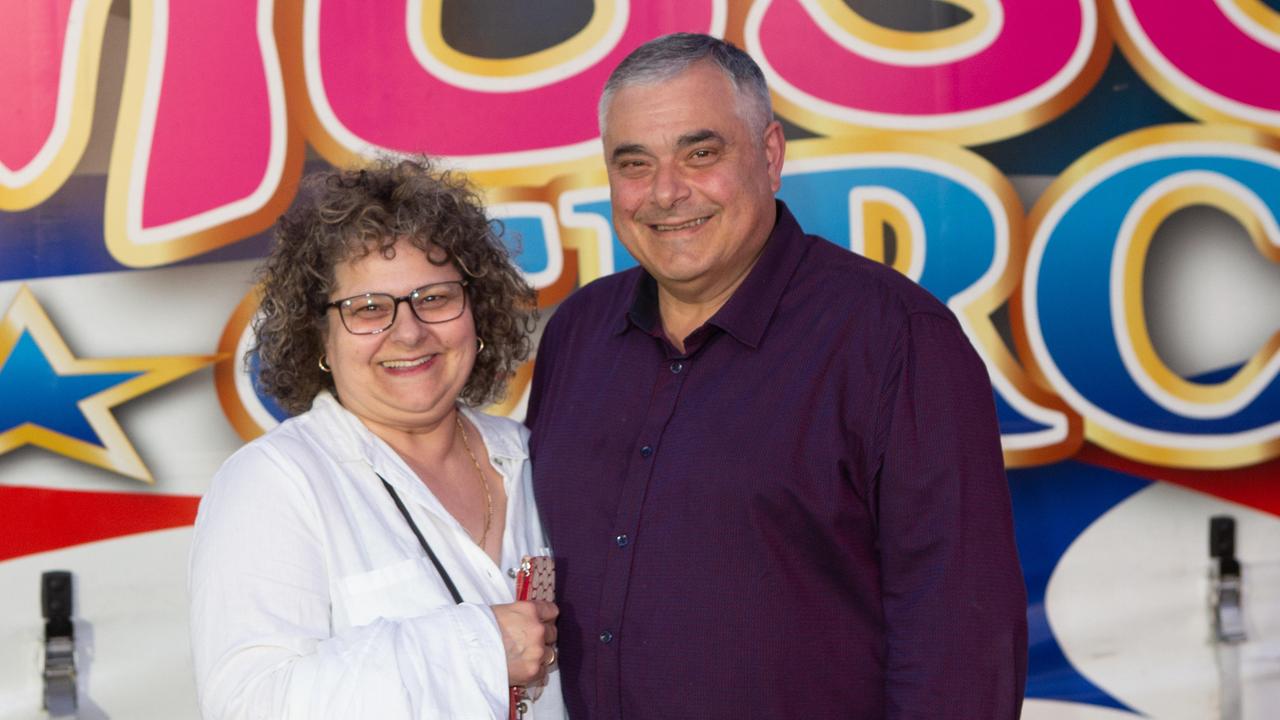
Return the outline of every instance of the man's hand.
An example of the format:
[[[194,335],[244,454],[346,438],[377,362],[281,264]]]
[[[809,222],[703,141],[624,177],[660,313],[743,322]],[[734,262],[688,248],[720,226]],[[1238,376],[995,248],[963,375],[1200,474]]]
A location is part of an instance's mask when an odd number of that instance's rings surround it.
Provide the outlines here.
[[[554,624],[559,612],[555,603],[543,601],[521,601],[512,603],[491,606],[500,629],[506,654],[509,684],[515,686],[526,686],[542,679],[556,659],[554,644],[558,635]]]

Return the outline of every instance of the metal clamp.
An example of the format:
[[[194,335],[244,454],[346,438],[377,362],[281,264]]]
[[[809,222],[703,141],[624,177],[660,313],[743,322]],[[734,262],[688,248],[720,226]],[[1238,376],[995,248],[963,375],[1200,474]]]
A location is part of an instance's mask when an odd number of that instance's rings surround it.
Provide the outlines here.
[[[78,707],[77,676],[75,653],[74,625],[71,619],[72,605],[72,577],[69,571],[49,571],[42,574],[42,609],[45,620],[45,653],[43,674],[44,688],[44,707],[51,717],[73,715]]]
[[[1209,545],[1210,556],[1218,560],[1213,577],[1213,593],[1212,600],[1216,636],[1218,641],[1224,643],[1238,643],[1246,640],[1242,595],[1241,567],[1235,555],[1235,519],[1229,516],[1216,516],[1210,519]]]

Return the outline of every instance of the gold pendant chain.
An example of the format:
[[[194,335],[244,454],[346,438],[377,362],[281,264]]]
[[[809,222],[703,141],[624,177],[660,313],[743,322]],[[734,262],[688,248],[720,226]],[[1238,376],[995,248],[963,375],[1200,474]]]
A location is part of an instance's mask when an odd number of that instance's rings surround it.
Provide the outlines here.
[[[464,447],[476,470],[485,495],[486,511],[482,533],[480,537],[476,542],[483,549],[491,526],[493,515],[493,503],[489,484],[470,446],[466,430],[461,417],[461,412],[456,410],[455,418]]]

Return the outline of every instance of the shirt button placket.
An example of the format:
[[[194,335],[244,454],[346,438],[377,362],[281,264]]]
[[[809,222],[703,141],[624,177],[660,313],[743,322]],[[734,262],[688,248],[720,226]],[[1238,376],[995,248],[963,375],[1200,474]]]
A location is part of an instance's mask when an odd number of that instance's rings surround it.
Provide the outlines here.
[[[629,587],[630,560],[622,551],[632,552],[633,537],[639,529],[639,521],[646,489],[656,468],[658,447],[676,410],[681,388],[690,375],[690,359],[666,356],[650,367],[657,372],[648,410],[637,426],[638,455],[628,466],[620,500],[612,540],[619,552],[607,558],[598,618],[600,623],[595,654],[597,713],[600,717],[615,717],[620,714],[619,661],[621,638],[616,634],[624,619],[622,613]]]

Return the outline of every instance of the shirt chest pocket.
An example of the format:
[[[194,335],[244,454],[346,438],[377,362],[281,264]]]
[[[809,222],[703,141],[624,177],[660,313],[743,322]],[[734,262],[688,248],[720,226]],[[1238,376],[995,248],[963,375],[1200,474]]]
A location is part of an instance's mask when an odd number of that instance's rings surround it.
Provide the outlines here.
[[[369,571],[345,576],[338,579],[336,591],[335,623],[341,624],[343,616],[350,627],[366,625],[380,618],[395,620],[420,616],[436,608],[455,603],[434,568],[430,566],[424,558],[411,558]]]

